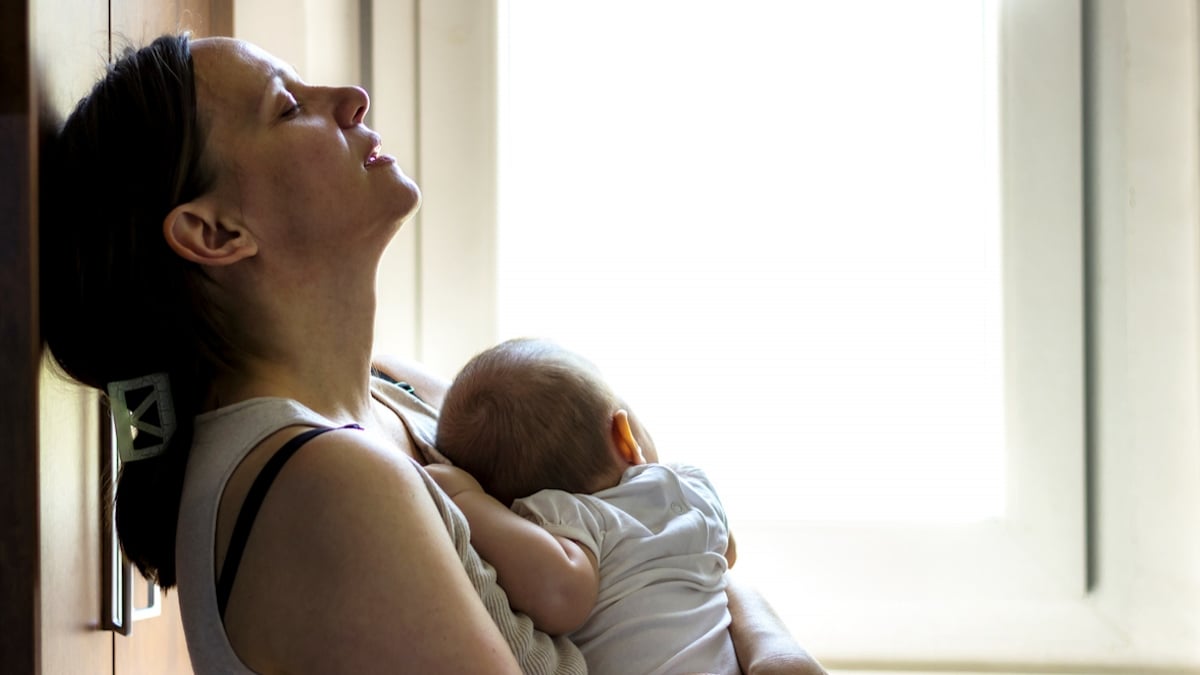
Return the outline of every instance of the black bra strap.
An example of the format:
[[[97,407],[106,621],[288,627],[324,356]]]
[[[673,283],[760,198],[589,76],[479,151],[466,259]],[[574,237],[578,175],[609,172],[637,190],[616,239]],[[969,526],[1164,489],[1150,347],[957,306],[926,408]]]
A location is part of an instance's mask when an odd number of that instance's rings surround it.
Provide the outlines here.
[[[217,585],[218,610],[223,619],[240,563],[255,519],[269,488],[287,461],[306,443],[317,436],[336,429],[354,428],[361,429],[360,425],[353,424],[340,427],[325,427],[313,428],[294,437],[282,446],[268,461],[257,476],[244,501],[229,542]]]

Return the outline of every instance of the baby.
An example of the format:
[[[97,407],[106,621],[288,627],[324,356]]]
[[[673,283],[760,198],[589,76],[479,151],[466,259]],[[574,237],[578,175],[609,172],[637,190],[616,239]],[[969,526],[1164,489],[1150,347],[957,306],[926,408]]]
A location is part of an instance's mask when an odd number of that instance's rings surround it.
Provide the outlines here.
[[[734,562],[736,549],[714,487],[698,468],[659,464],[653,441],[589,361],[544,339],[519,339],[505,342],[474,357],[456,377],[444,401],[437,433],[437,448],[469,476],[446,466],[429,466],[430,472],[454,499],[472,525],[472,544],[493,564],[514,608],[525,610],[545,632],[567,633],[583,652],[591,673],[739,673],[730,636],[724,573]],[[534,529],[514,513],[541,527]]]

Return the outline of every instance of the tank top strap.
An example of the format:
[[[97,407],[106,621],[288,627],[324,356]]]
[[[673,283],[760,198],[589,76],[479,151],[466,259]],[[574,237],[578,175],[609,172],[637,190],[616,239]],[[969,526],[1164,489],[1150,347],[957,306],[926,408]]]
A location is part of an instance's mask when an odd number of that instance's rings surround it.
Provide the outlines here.
[[[317,427],[304,432],[290,439],[271,457],[259,473],[247,494],[241,508],[230,540],[217,584],[218,611],[223,620],[241,560],[255,520],[270,487],[286,463],[298,450],[315,437],[330,431],[349,428],[362,429],[358,424],[352,424],[339,427]]]

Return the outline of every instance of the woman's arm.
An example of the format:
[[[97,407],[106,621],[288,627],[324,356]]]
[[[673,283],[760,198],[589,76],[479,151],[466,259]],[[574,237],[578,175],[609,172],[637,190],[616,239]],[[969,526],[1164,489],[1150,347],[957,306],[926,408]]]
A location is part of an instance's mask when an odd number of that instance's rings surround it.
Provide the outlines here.
[[[467,518],[471,528],[471,541],[478,553],[497,570],[497,581],[507,594],[511,607],[529,616],[539,630],[552,635],[565,634],[582,625],[592,611],[598,596],[599,581],[598,562],[590,551],[571,539],[555,535],[514,513],[494,498],[484,492],[478,481],[460,469],[446,465],[429,465],[425,468],[454,501]]]
[[[730,630],[741,669],[745,675],[825,675],[825,670],[802,648],[763,597],[751,588],[740,583],[728,572],[727,596],[732,619]]]
[[[361,431],[327,433],[307,443],[286,465],[267,494],[248,543],[226,615],[226,629],[239,656],[252,668],[261,672],[324,673],[520,673],[516,660],[471,584],[418,468],[385,442]]]

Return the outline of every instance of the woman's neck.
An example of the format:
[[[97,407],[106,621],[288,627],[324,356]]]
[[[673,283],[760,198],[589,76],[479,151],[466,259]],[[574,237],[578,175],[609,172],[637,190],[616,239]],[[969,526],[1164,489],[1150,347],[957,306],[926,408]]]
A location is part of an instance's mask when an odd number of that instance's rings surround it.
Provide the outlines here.
[[[374,278],[351,285],[307,284],[261,294],[236,321],[244,330],[245,349],[236,369],[218,376],[213,386],[213,408],[257,397],[270,396],[294,399],[336,422],[366,422],[371,413],[370,376],[375,310]]]
[[[253,357],[244,360],[236,371],[228,372],[217,378],[213,388],[213,407],[220,407],[257,397],[278,397],[296,400],[333,421],[342,423],[363,422],[370,413],[369,369],[370,363],[369,355],[359,358],[343,353],[327,359],[313,357],[281,347],[279,352],[268,359]]]

